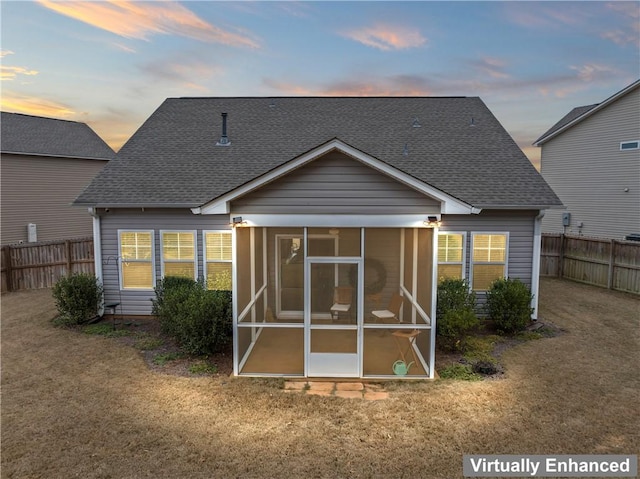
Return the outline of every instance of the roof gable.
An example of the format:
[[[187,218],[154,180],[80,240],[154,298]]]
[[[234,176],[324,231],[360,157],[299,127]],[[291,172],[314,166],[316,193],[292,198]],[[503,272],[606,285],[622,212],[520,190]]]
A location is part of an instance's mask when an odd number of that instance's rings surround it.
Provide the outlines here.
[[[540,146],[555,137],[605,108],[614,102],[640,87],[640,80],[638,80],[621,90],[605,100],[602,103],[578,107],[573,109],[536,140],[533,144],[536,146]]]
[[[341,152],[349,157],[418,192],[441,203],[440,212],[452,214],[470,214],[473,208],[469,205],[410,176],[381,161],[376,159],[337,139],[334,139],[308,152],[220,197],[199,208],[194,208],[194,213],[211,214],[226,214],[230,212],[230,203],[271,183],[295,172],[307,165],[332,152]]]
[[[112,159],[115,155],[114,151],[86,124],[77,122],[6,112],[1,112],[1,151],[5,153],[72,158],[95,159]]]
[[[201,207],[210,203],[334,140],[350,147],[410,178],[469,205],[480,208],[538,208],[561,203],[512,139],[479,98],[401,97],[278,97],[274,98],[169,98],[157,109],[78,198],[75,203],[92,206]],[[227,113],[227,131],[231,146],[215,146],[222,134],[222,113]]]

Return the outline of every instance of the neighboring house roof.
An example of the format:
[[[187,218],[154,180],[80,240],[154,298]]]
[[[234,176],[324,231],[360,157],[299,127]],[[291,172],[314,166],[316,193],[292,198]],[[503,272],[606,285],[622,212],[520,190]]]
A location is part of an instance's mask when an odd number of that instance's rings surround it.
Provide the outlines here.
[[[640,87],[640,80],[638,80],[619,91],[602,102],[597,104],[578,107],[573,109],[559,121],[542,135],[534,142],[534,146],[539,146],[596,113],[615,101],[636,89]]]
[[[76,204],[96,206],[198,207],[220,197],[332,140],[337,140],[391,166],[397,170],[475,207],[482,208],[541,208],[561,205],[560,201],[513,140],[478,97],[277,97],[273,98],[169,98],[159,107],[76,200]],[[230,146],[215,146],[221,137],[223,112],[228,114],[227,124]]]
[[[1,112],[1,131],[0,146],[2,153],[74,158],[110,160],[115,156],[114,152],[87,124],[76,122],[21,114],[17,113]]]

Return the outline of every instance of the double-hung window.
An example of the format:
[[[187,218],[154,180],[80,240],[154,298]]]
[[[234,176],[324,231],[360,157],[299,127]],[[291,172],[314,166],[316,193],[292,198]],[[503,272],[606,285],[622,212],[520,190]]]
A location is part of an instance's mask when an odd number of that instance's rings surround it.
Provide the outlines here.
[[[445,279],[464,279],[464,274],[466,239],[466,233],[460,233],[440,232],[438,235],[438,271],[437,276],[439,281]]]
[[[162,269],[162,277],[175,276],[197,279],[197,274],[196,235],[196,231],[161,231]]]
[[[471,285],[474,291],[487,291],[493,281],[507,276],[508,241],[509,239],[508,233],[472,233]]]
[[[153,289],[155,285],[154,238],[154,230],[148,230],[139,231],[129,230],[119,230],[118,234],[120,269],[120,281],[121,289]]]
[[[206,284],[208,289],[219,290],[232,290],[232,235],[230,231],[203,231],[204,243],[204,263]]]

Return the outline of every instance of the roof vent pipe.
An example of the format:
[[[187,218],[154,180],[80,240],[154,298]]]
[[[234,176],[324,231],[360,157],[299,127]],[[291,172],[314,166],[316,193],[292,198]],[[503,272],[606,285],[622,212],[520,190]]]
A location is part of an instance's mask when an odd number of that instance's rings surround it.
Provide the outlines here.
[[[231,143],[227,136],[227,113],[221,113],[222,119],[222,135],[220,139],[216,144],[216,146],[230,146]]]

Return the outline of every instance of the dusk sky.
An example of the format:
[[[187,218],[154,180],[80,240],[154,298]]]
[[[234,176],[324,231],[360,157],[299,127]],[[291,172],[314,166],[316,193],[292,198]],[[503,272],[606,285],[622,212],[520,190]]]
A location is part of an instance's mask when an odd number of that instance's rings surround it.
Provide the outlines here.
[[[1,1],[2,110],[85,122],[117,150],[167,97],[198,96],[367,96],[372,95],[433,96],[480,96],[536,165],[540,152],[530,144],[572,108],[600,102],[640,78],[640,2],[157,2],[55,2],[44,0],[37,2]]]

